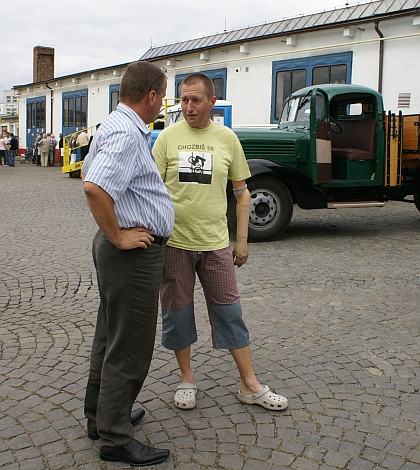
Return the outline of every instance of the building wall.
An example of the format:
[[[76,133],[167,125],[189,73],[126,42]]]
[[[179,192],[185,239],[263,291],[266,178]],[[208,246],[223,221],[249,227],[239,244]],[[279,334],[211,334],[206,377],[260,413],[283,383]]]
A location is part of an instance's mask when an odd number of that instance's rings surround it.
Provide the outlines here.
[[[62,104],[63,98],[63,93],[74,92],[82,90],[87,90],[88,108],[88,119],[87,126],[91,127],[103,121],[109,113],[109,86],[119,84],[122,76],[125,69],[122,69],[120,76],[114,76],[112,71],[98,72],[82,75],[80,78],[80,82],[76,84],[72,83],[72,79],[68,78],[60,81],[54,88],[54,109],[53,128],[57,134],[62,131],[57,132],[56,129],[61,129],[63,121],[63,108]]]
[[[227,69],[226,92],[225,98],[233,103],[233,125],[268,125],[273,123],[271,112],[273,104],[273,64],[292,59],[317,58],[334,54],[347,53],[351,58],[350,83],[366,85],[378,90],[380,38],[373,22],[363,24],[345,31],[342,26],[319,31],[295,34],[294,45],[288,45],[286,36],[250,41],[245,49],[238,43],[207,50],[208,60],[200,60],[200,50],[172,57],[168,66],[168,58],[157,60],[153,63],[168,67],[168,98],[175,98],[175,79],[179,75],[195,72],[206,72],[217,69]],[[109,113],[110,86],[119,84],[125,68],[122,66],[78,74],[48,82],[49,89],[43,85],[34,85],[28,89],[20,88],[19,109],[20,147],[27,147],[24,132],[26,128],[26,99],[38,96],[46,96],[46,131],[51,131],[57,136],[62,131],[63,119],[63,92],[87,90],[88,104],[88,127],[103,121]],[[405,114],[420,113],[420,90],[417,84],[417,78],[420,74],[420,63],[417,59],[420,48],[420,26],[413,25],[413,15],[379,22],[379,27],[384,35],[384,53],[382,91],[386,109],[398,112],[398,95],[402,92],[411,93],[411,107],[401,109]]]
[[[95,126],[98,123],[102,122],[109,114],[109,90],[111,85],[118,85],[124,72],[125,68],[121,68],[117,75],[114,75],[114,69],[83,74],[79,74],[72,77],[61,78],[47,83],[49,88],[44,85],[35,85],[21,89],[18,102],[19,108],[19,125],[21,129],[27,130],[27,119],[26,112],[28,99],[45,97],[46,103],[46,125],[44,129],[38,128],[31,130],[29,135],[27,131],[19,136],[19,147],[24,150],[35,137],[37,132],[41,131],[48,132],[52,132],[57,138],[59,134],[63,132],[63,94],[87,90],[87,127]],[[75,126],[74,131],[80,130],[85,126]]]
[[[285,37],[274,38],[249,42],[249,54],[242,54],[238,44],[209,49],[209,60],[205,62],[200,60],[200,52],[196,51],[176,57],[175,67],[169,67],[168,95],[175,92],[175,75],[196,72],[204,72],[217,68],[227,67],[227,90],[226,99],[233,103],[233,125],[270,124],[270,111],[273,99],[272,92],[273,77],[272,66],[274,61],[320,56],[328,54],[353,52],[351,82],[378,89],[380,40],[373,23],[367,23],[353,29],[354,37],[344,36],[344,27],[335,27],[327,30],[297,34],[297,46],[287,46]],[[384,57],[382,91],[384,98],[385,107],[395,112],[399,110],[397,105],[399,92],[411,92],[411,105],[409,109],[401,109],[405,114],[420,112],[420,92],[416,84],[416,77],[420,72],[420,63],[415,59],[420,49],[420,27],[413,25],[413,17],[409,16],[380,22],[379,27],[384,35]],[[165,65],[165,59],[155,62],[160,65]]]
[[[13,115],[17,114],[17,98],[14,94],[13,90],[7,90],[3,91],[3,102],[0,106],[0,113],[1,115],[5,115],[10,114],[8,115]]]
[[[407,92],[411,93],[411,105],[410,109],[403,109],[403,112],[409,114],[420,113],[420,88],[416,79],[420,73],[420,63],[418,59],[420,48],[420,26],[413,26],[412,21],[412,17],[395,20],[392,24],[385,23],[381,29],[386,37],[391,35],[395,36],[399,35],[403,36],[417,33],[417,36],[407,37],[403,37],[389,41],[385,41],[384,48],[384,59],[383,92],[386,109],[398,110],[398,94],[402,92]]]
[[[17,98],[14,94],[13,90],[5,90],[3,93],[3,103],[0,104],[0,132],[13,132],[17,136],[19,132],[18,123],[18,119],[17,117],[18,113]]]

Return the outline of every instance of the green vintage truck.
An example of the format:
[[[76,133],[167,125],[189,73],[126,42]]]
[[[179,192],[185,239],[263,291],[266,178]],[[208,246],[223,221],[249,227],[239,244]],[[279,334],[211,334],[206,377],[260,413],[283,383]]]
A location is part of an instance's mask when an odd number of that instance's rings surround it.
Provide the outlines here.
[[[247,181],[251,196],[249,235],[250,241],[267,241],[275,239],[285,230],[291,220],[294,203],[304,209],[333,209],[337,208],[383,206],[386,200],[411,201],[420,211],[420,192],[419,115],[402,116],[384,112],[382,96],[377,92],[367,87],[348,84],[331,84],[308,87],[295,92],[285,102],[279,123],[276,128],[257,129],[233,128],[241,142],[253,176]],[[228,218],[230,227],[233,231],[236,225],[234,197],[230,196],[228,200]]]

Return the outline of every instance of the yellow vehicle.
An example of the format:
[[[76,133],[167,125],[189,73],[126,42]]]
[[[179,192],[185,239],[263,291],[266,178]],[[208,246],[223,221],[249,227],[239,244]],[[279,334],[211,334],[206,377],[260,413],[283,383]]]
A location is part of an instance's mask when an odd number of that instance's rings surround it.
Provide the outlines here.
[[[68,173],[70,177],[80,177],[80,174],[83,163],[83,160],[79,161],[73,160],[71,154],[75,155],[75,153],[80,147],[76,147],[70,148],[70,142],[73,135],[77,140],[77,136],[84,131],[88,134],[89,138],[91,138],[96,127],[97,126],[90,126],[92,127],[85,128],[63,137],[63,161],[62,172],[63,174]]]

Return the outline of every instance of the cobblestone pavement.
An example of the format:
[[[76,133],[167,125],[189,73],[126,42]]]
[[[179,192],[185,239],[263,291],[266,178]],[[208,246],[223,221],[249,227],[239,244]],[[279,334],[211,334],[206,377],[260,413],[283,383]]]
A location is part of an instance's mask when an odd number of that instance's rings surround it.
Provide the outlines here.
[[[204,469],[252,470],[281,469],[314,470],[341,469],[364,470],[420,470],[419,316],[420,294],[420,215],[413,204],[391,202],[380,208],[306,212],[296,209],[291,226],[278,241],[251,245],[249,263],[237,271],[245,315],[251,334],[254,363],[259,380],[289,398],[290,408],[280,413],[241,404],[236,397],[239,385],[238,373],[228,352],[212,350],[201,289],[197,287],[199,340],[194,349],[193,361],[199,390],[196,410],[180,411],[173,406],[173,394],[179,378],[174,357],[160,346],[160,326],[150,374],[138,401],[146,410],[146,418],[136,430],[136,437],[143,442],[171,449],[171,459],[153,469],[199,470]],[[0,468],[9,470],[74,469],[87,470],[128,468],[120,463],[109,464],[99,461],[97,445],[86,437],[83,403],[98,297],[90,250],[96,228],[82,194],[81,181],[61,175],[60,168],[40,168],[28,163],[11,168],[0,168],[0,273]]]

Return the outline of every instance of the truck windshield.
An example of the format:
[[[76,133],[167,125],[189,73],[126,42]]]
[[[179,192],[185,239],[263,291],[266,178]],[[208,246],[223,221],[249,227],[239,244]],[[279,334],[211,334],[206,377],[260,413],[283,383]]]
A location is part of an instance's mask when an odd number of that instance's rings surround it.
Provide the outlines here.
[[[281,125],[290,122],[294,122],[299,121],[308,122],[309,120],[311,99],[310,100],[310,95],[304,95],[300,96],[294,97],[288,99],[285,103],[279,123]]]

